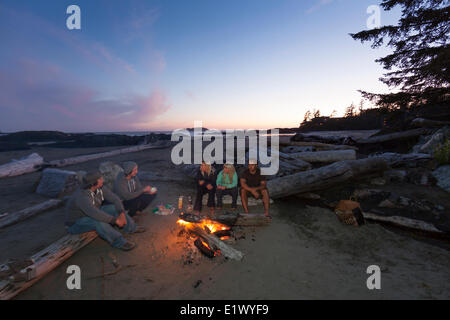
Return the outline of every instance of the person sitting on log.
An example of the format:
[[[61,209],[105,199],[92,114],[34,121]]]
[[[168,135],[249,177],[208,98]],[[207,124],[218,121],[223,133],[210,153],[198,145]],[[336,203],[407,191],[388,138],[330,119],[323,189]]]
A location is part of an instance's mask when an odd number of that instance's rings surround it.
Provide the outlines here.
[[[261,175],[261,170],[257,166],[257,160],[251,159],[249,161],[248,167],[242,174],[240,178],[241,190],[241,198],[242,204],[244,208],[245,213],[249,213],[248,206],[248,195],[252,196],[256,199],[262,198],[265,211],[265,215],[270,218],[269,212],[269,208],[270,200],[269,193],[267,189],[267,182],[265,177]]]
[[[238,179],[236,171],[233,164],[225,164],[222,171],[218,174],[216,182],[217,188],[216,186],[217,203],[217,207],[219,211],[222,207],[222,200],[224,195],[232,195],[232,208],[234,211],[237,207],[238,189],[237,183],[238,185]]]
[[[118,174],[114,183],[114,191],[123,202],[125,209],[128,210],[128,214],[132,217],[139,214],[149,206],[156,196],[156,188],[152,188],[151,186],[147,186],[143,187],[137,175],[138,173],[138,165],[134,162],[130,161],[123,163],[123,167],[124,171]]]
[[[119,231],[113,228],[117,226],[127,233],[138,233],[145,232],[145,228],[136,225],[132,218],[126,213],[121,200],[109,189],[103,185],[103,178],[101,172],[95,171],[86,174],[84,178],[82,186],[75,192],[69,200],[66,207],[66,229],[71,234],[79,234],[91,231],[96,231],[100,237],[108,242],[114,247],[127,251],[133,249],[137,244],[126,240]],[[106,201],[111,204],[105,204]]]
[[[200,167],[196,177],[196,182],[197,190],[195,202],[194,206],[194,210],[196,214],[200,214],[202,207],[202,201],[204,194],[208,194],[208,198],[207,207],[208,205],[210,216],[214,215],[215,205],[216,179],[216,174],[215,170],[212,166],[211,163],[203,161]]]

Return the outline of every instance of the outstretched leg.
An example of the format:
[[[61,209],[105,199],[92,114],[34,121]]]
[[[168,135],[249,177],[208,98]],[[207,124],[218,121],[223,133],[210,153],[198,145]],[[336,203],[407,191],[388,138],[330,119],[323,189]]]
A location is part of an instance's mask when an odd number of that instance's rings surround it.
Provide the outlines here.
[[[248,199],[247,192],[246,190],[242,188],[241,191],[241,200],[244,210],[245,213],[249,213],[248,206]]]

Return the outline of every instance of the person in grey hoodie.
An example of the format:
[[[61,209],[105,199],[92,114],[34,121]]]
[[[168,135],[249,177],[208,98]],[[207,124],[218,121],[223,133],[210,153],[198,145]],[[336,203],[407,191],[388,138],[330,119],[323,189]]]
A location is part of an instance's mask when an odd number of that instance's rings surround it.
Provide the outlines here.
[[[138,233],[146,231],[143,227],[137,226],[133,220],[126,212],[120,199],[109,189],[103,185],[103,178],[100,172],[95,171],[86,174],[83,180],[83,184],[72,196],[69,200],[66,207],[66,225],[67,231],[71,234],[78,234],[92,231],[96,231],[100,237],[107,241],[114,247],[124,250],[132,250],[136,245],[132,242],[125,240],[121,233],[113,227],[123,228],[123,231],[127,233]],[[111,204],[105,204],[106,201]]]
[[[156,190],[150,186],[143,187],[137,175],[138,171],[138,166],[135,162],[129,161],[123,163],[124,172],[120,172],[117,176],[114,185],[114,191],[123,202],[123,204],[128,213],[131,217],[145,210],[156,197]]]

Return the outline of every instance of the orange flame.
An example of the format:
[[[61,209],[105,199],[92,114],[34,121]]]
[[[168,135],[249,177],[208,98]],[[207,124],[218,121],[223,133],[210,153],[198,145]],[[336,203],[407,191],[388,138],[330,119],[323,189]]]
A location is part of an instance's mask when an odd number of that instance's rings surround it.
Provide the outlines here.
[[[221,230],[226,230],[230,229],[229,227],[225,225],[212,220],[206,219],[205,219],[195,225],[197,225],[201,227],[206,227],[211,231],[209,232],[214,233]],[[176,222],[181,226],[189,227],[193,225],[193,223],[185,221],[186,220],[180,219]]]

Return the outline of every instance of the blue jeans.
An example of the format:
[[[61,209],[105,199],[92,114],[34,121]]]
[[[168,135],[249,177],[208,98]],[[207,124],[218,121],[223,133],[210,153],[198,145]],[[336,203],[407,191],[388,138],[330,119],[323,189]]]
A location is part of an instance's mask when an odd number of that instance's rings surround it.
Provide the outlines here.
[[[74,224],[67,229],[70,234],[78,234],[85,233],[91,231],[96,231],[100,237],[110,243],[113,247],[120,248],[127,242],[119,231],[116,230],[111,224],[99,221],[89,217],[83,217],[79,219]],[[124,232],[129,233],[133,233],[136,229],[136,225],[133,219],[125,213],[127,224],[123,227]],[[100,208],[101,210],[114,217],[118,217],[119,214],[113,205],[105,205]]]

